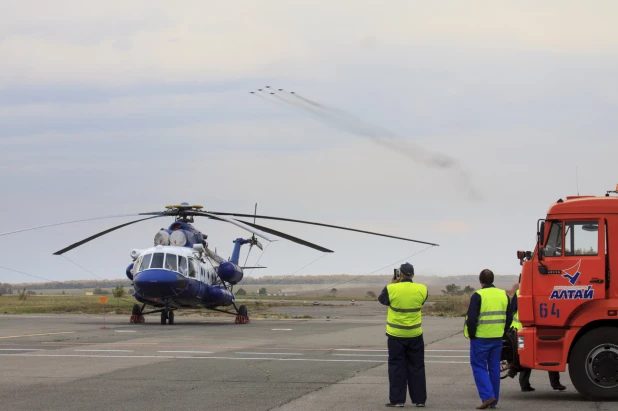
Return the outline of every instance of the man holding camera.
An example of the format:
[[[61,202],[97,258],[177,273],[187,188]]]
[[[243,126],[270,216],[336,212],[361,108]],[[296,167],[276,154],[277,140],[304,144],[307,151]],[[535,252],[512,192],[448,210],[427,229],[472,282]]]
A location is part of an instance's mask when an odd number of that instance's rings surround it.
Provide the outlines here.
[[[428,293],[426,286],[412,281],[414,274],[414,268],[409,262],[401,265],[399,270],[395,270],[395,274],[391,284],[385,287],[378,298],[381,304],[388,306],[386,329],[386,334],[388,338],[388,350],[389,398],[390,402],[385,405],[389,407],[403,407],[406,399],[406,390],[408,390],[412,401],[418,407],[424,407],[427,398],[424,359],[424,343],[421,322],[421,309],[427,299]]]

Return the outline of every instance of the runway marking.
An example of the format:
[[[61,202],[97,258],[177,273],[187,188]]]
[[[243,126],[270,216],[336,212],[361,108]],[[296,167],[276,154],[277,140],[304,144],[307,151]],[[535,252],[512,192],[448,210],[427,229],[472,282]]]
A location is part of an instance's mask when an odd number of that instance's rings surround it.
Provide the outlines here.
[[[379,357],[388,356],[388,354],[333,354],[331,355],[338,356],[349,356],[368,357]],[[469,358],[469,355],[463,356],[446,356],[436,355],[438,356],[430,355],[426,355],[425,358]]]
[[[133,330],[115,330],[115,332],[122,333],[134,333],[138,331]]]
[[[290,331],[293,329],[285,329],[281,328],[277,328],[275,329],[270,329],[273,331]]]
[[[469,352],[469,350],[425,350],[425,352]]]
[[[124,346],[129,346],[138,345],[136,346],[145,345],[158,345],[161,343],[155,342],[131,343],[117,342],[105,343],[95,342],[91,343],[85,342],[60,342],[46,341],[44,342],[40,342],[41,344],[58,345],[58,346],[65,345],[101,345],[103,344],[113,346],[113,345]]]
[[[58,332],[54,333],[49,333],[31,334],[12,336],[6,336],[0,337],[0,339],[22,338],[24,337],[41,336],[57,335],[64,334],[72,334],[76,332]]]
[[[214,352],[209,351],[156,351],[159,353],[178,353],[197,354],[210,354]]]
[[[3,348],[4,349],[0,349],[0,351],[46,351],[43,349],[26,349],[28,348],[20,349],[16,349],[18,348],[13,349],[9,349]]]
[[[299,353],[271,353],[251,352],[235,352],[235,354],[250,355],[297,355],[301,356],[305,354]]]
[[[0,356],[26,357],[30,358],[35,357],[48,357],[52,358],[59,357],[84,358],[98,358],[147,359],[189,359],[193,360],[198,359],[248,360],[273,361],[295,361],[318,362],[350,362],[373,363],[387,363],[387,360],[342,359],[323,359],[301,358],[284,358],[262,357],[239,357],[209,356],[204,357],[196,356],[167,356],[145,355],[95,355],[63,354],[6,354],[0,353]],[[469,362],[447,361],[425,361],[425,363],[463,364],[469,365]]]
[[[386,352],[389,350],[383,349],[335,349],[335,351],[345,351],[364,352]]]
[[[101,349],[97,350],[75,350],[73,351],[80,352],[135,352],[132,350],[123,350],[105,349]]]
[[[381,357],[388,356],[388,354],[333,354],[331,355],[338,356],[350,356],[369,357]]]

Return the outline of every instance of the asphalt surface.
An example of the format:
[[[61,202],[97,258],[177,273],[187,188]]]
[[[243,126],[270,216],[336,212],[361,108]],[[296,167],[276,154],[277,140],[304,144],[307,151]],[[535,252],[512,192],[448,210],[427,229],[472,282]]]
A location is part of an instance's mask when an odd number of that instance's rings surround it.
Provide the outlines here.
[[[370,410],[383,409],[388,399],[387,352],[384,331],[385,309],[377,304],[365,302],[361,305],[330,307],[293,307],[294,314],[315,317],[307,319],[254,319],[250,324],[236,325],[232,317],[213,318],[176,316],[176,325],[161,325],[157,316],[149,316],[145,324],[129,324],[127,316],[107,316],[104,325],[102,316],[82,315],[1,315],[0,323],[0,410],[78,410],[93,409],[116,410]],[[426,347],[426,368],[428,392],[427,408],[439,410],[474,409],[480,402],[472,377],[468,355],[468,342],[462,335],[462,319],[424,317],[423,324]],[[567,373],[562,373],[562,383],[568,386],[565,392],[552,391],[545,372],[537,371],[532,374],[531,383],[538,390],[530,393],[522,393],[515,378],[502,381],[499,409],[588,410],[616,410],[618,403],[596,403],[583,400],[572,387]]]

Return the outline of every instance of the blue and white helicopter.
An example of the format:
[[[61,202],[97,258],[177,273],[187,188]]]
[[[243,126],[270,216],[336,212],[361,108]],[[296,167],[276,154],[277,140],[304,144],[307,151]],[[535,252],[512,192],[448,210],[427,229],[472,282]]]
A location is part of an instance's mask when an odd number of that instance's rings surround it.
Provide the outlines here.
[[[161,324],[174,324],[174,311],[183,308],[201,308],[236,315],[236,323],[242,324],[250,322],[246,305],[236,306],[233,287],[243,279],[245,268],[266,268],[264,267],[244,267],[239,265],[241,247],[246,244],[264,249],[256,236],[268,241],[277,241],[264,233],[271,234],[320,251],[329,253],[333,251],[293,236],[255,223],[257,218],[308,224],[345,230],[436,246],[432,243],[350,228],[314,222],[277,217],[257,215],[257,204],[255,214],[212,212],[202,211],[202,206],[183,203],[166,206],[166,211],[134,214],[150,216],[116,226],[82,240],[54,253],[60,255],[108,233],[138,222],[164,217],[174,217],[175,221],[166,229],[162,229],[155,234],[153,247],[142,249],[134,249],[129,253],[133,261],[126,269],[126,276],[131,280],[134,291],[133,296],[140,304],[134,304],[130,322],[142,323],[146,314],[161,313]],[[195,216],[199,216],[232,224],[254,234],[248,239],[236,238],[232,255],[227,261],[208,248],[207,237],[191,225]],[[255,222],[239,220],[232,217],[253,217]],[[147,306],[153,307],[149,311],[145,311]],[[233,311],[229,311],[229,306],[233,306]]]

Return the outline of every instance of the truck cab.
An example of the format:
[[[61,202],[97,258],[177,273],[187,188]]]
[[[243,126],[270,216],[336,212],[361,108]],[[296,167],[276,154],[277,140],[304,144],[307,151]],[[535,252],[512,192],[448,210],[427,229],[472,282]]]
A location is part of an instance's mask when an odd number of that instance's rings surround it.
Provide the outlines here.
[[[517,252],[522,266],[518,304],[518,315],[523,327],[517,333],[517,351],[519,365],[533,369],[563,372],[568,368],[570,377],[577,391],[589,400],[618,399],[618,197],[609,194],[618,192],[618,185],[616,191],[608,191],[604,197],[584,196],[574,196],[559,200],[550,206],[545,219],[537,221],[537,244],[533,252]]]

